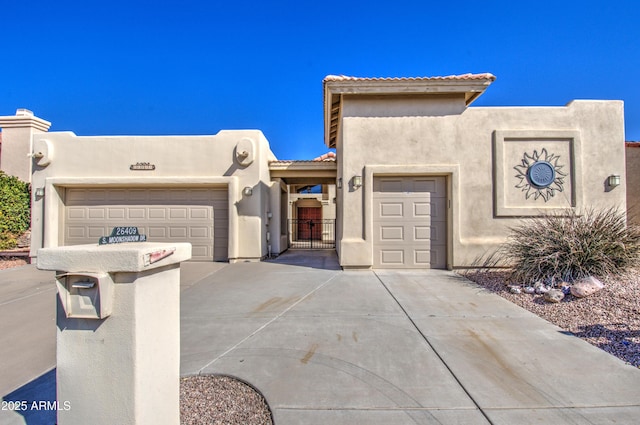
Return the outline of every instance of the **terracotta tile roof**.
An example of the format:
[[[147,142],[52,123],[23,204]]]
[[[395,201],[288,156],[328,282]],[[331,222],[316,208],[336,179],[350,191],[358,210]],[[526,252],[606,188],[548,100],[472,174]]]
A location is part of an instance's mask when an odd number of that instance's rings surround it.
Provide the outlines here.
[[[485,73],[475,74],[467,73],[467,74],[443,76],[421,77],[381,77],[377,78],[345,76],[343,75],[338,76],[334,75],[327,75],[324,80],[325,82],[332,81],[420,81],[443,80],[459,81],[464,80],[490,80],[494,81],[496,78],[492,73]]]
[[[336,161],[336,155],[335,153],[330,151],[330,152],[327,153],[313,159],[313,161]]]
[[[625,141],[625,146],[628,147],[636,147],[640,148],[640,141],[627,141],[626,143]]]
[[[269,161],[269,164],[280,164],[301,163],[306,163],[329,162],[336,162],[336,154],[333,152],[329,152],[310,160],[281,160]]]

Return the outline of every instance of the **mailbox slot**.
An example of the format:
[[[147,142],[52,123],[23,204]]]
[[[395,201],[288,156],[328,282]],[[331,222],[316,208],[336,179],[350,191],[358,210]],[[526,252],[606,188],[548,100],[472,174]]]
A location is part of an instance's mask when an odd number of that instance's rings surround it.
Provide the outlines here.
[[[58,289],[58,294],[63,307],[68,318],[103,319],[109,316],[112,311],[114,287],[114,282],[109,273],[66,273],[55,276]]]

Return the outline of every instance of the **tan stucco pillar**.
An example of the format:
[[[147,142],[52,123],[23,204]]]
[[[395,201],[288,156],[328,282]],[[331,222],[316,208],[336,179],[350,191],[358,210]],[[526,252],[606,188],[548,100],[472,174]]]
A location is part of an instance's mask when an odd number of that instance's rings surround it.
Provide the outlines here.
[[[32,152],[32,139],[34,134],[47,132],[51,123],[33,115],[33,112],[25,109],[18,109],[15,116],[0,116],[0,129],[2,129],[2,142],[0,154],[0,170],[4,171],[6,174],[15,176],[25,182],[31,182],[32,160],[28,155]]]

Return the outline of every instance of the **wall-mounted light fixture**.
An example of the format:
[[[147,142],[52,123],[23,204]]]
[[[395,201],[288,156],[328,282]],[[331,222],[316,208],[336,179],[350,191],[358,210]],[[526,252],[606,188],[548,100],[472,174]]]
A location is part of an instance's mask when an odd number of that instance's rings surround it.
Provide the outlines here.
[[[361,187],[362,185],[362,176],[356,175],[354,175],[352,180],[353,186],[356,189]]]
[[[342,178],[338,178],[337,181],[337,187],[338,189],[342,189]]]
[[[43,187],[39,187],[35,189],[35,197],[40,198],[44,197],[45,193],[45,188]]]
[[[252,188],[248,186],[243,188],[242,192],[244,196],[252,196]]]
[[[608,185],[611,187],[615,187],[619,186],[621,182],[621,178],[620,175],[614,174],[615,175],[610,175],[608,178]]]

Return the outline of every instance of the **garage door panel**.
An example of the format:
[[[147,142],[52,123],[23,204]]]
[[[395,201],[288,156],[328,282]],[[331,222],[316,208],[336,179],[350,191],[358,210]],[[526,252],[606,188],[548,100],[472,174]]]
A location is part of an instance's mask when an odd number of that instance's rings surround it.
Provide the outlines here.
[[[429,202],[412,202],[413,217],[428,217],[433,215],[432,210],[434,206]]]
[[[147,233],[149,240],[160,239],[164,239],[168,237],[167,227],[161,227],[149,226],[147,232]]]
[[[126,215],[126,209],[124,208],[109,208],[107,212],[109,220],[110,219],[124,219]]]
[[[373,210],[373,237],[374,267],[383,268],[441,268],[446,267],[446,179],[442,177],[404,177],[374,177]]]
[[[422,265],[428,267],[430,266],[432,261],[431,256],[431,251],[429,250],[414,250],[414,263],[417,265]]]
[[[192,238],[211,238],[210,229],[206,227],[193,227],[193,226],[189,228],[189,237]]]
[[[104,219],[106,216],[106,209],[102,208],[90,208],[88,211],[88,218],[91,219]]]
[[[186,239],[188,234],[188,230],[186,226],[181,226],[173,227],[173,226],[169,228],[169,237],[171,238],[175,238]]]
[[[154,207],[150,207],[147,211],[147,215],[150,221],[151,220],[166,220],[167,218],[167,212],[166,208]]]
[[[211,209],[204,207],[194,207],[189,210],[189,218],[192,219],[204,219],[213,218],[210,213]]]
[[[379,217],[396,217],[401,218],[404,214],[404,207],[403,203],[399,202],[380,202],[378,210],[379,212]]]
[[[394,250],[385,249],[380,251],[380,264],[387,266],[396,266],[404,264],[404,251],[400,249]]]
[[[109,234],[112,228],[118,226],[135,226],[152,241],[163,242],[192,242],[192,259],[197,260],[213,260],[226,261],[228,256],[228,213],[227,188],[179,188],[171,189],[155,188],[151,189],[137,188],[126,189],[116,188],[103,189],[95,188],[68,188],[65,193],[65,219],[62,244],[69,245],[96,243],[99,237]]]
[[[380,241],[404,241],[404,228],[401,226],[380,226]]]
[[[433,221],[442,222],[446,221],[446,213],[447,207],[446,209],[447,202],[446,198],[433,198],[431,205],[431,219],[433,223]]]
[[[127,219],[132,220],[143,220],[147,217],[146,210],[145,208],[137,208],[131,207],[126,210],[127,212]]]
[[[98,191],[89,192],[86,197],[86,200],[90,202],[105,202],[107,199],[105,190],[96,190]]]
[[[433,179],[428,179],[416,179],[408,183],[410,187],[412,192],[421,192],[432,193],[437,191],[436,185],[436,181]]]
[[[184,220],[188,217],[188,213],[187,208],[170,208],[169,211],[169,218],[172,219],[180,219]]]
[[[209,246],[199,245],[195,245],[192,250],[192,257],[195,258],[199,257],[202,258],[208,258],[212,257],[212,254],[211,249]]]
[[[103,226],[90,226],[87,230],[87,237],[88,237],[97,242],[99,238],[108,234],[108,229]]]
[[[84,227],[71,227],[67,228],[67,233],[68,237],[77,238],[85,238],[86,236],[86,230],[88,230]]]
[[[75,208],[71,207],[67,209],[67,215],[66,213],[67,218],[76,219],[84,219],[86,215],[86,210],[83,208]]]
[[[434,233],[437,233],[437,231],[429,226],[414,226],[413,229],[414,241],[426,241],[428,242],[432,240],[434,236]]]
[[[374,191],[386,192],[388,193],[399,192],[403,192],[403,182],[401,178],[376,178],[374,182]]]

